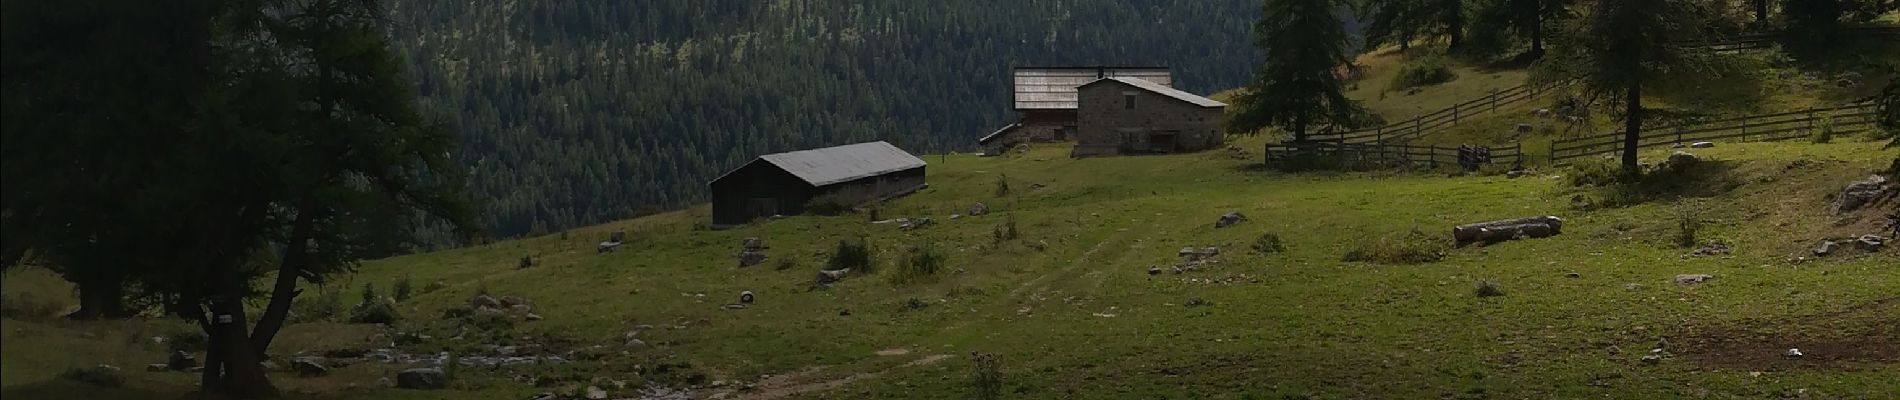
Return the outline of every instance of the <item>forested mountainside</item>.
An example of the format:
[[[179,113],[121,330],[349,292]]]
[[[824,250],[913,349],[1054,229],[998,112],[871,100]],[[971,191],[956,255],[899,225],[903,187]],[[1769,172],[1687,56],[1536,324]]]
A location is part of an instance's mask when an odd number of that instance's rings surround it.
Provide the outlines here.
[[[1086,64],[1170,65],[1175,70],[1177,86],[1200,93],[1240,86],[1259,62],[1250,37],[1259,1],[1058,0],[871,1],[772,0],[504,1],[398,0],[390,14],[398,46],[407,55],[425,104],[449,118],[462,135],[461,157],[472,169],[472,197],[483,203],[494,235],[510,236],[551,231],[678,207],[703,199],[707,181],[759,154],[871,140],[888,140],[916,153],[972,149],[976,138],[1013,118],[1009,105],[1009,69],[1021,65]]]

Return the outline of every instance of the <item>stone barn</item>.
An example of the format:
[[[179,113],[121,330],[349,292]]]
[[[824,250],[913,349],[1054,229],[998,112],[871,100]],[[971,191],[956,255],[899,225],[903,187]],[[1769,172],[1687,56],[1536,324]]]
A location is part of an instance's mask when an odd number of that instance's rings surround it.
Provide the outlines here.
[[[1104,78],[1115,77],[1138,78],[1164,86],[1169,86],[1174,82],[1168,67],[1123,67],[1093,66],[1089,67],[1021,67],[1013,69],[1012,78],[1014,109],[1020,113],[1019,120],[985,136],[978,141],[985,154],[994,155],[1022,143],[1074,141],[1079,128],[1077,121],[1078,87]]]
[[[712,200],[714,227],[730,227],[746,224],[756,219],[780,215],[797,215],[805,212],[807,206],[817,200],[856,206],[875,200],[905,195],[925,187],[925,161],[886,142],[880,141],[817,149],[764,155],[709,182]]]
[[[1223,143],[1224,103],[1138,78],[1108,77],[1078,87],[1078,128],[1073,156],[1078,157],[1107,155],[1157,154],[1199,151],[1217,147]]]

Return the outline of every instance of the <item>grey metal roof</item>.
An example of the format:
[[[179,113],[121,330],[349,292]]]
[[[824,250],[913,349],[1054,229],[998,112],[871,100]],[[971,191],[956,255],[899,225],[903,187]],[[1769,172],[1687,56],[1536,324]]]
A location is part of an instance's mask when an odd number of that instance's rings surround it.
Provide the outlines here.
[[[977,140],[979,144],[986,144],[991,141],[998,138],[1003,135],[1022,126],[1020,122],[1016,123],[1012,123],[1001,128]]]
[[[920,167],[927,165],[923,160],[886,142],[879,141],[865,143],[764,155],[759,160],[768,162],[815,186],[821,186]]]
[[[1171,71],[1165,67],[1025,67],[1015,69],[1013,75],[1015,110],[1072,110],[1077,108],[1078,98],[1076,90],[1079,86],[1107,77],[1129,77],[1140,78],[1164,86],[1172,86]]]
[[[1107,81],[1119,82],[1157,94],[1176,99],[1203,107],[1214,108],[1228,106],[1225,103],[1141,79],[1124,77],[1111,77],[1098,80],[1085,85],[1085,86]]]

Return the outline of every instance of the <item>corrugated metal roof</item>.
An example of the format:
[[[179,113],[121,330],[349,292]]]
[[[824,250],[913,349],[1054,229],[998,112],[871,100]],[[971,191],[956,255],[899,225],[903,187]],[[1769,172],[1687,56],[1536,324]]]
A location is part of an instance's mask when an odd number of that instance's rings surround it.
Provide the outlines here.
[[[1112,81],[1127,84],[1153,93],[1180,100],[1203,107],[1215,108],[1228,106],[1228,104],[1190,93],[1137,78],[1117,77],[1109,77],[1092,82],[1084,86],[1106,81]]]
[[[1027,67],[1014,69],[1013,78],[1015,108],[1019,110],[1071,110],[1077,108],[1078,98],[1076,90],[1079,86],[1107,77],[1129,77],[1140,78],[1164,86],[1172,86],[1171,71],[1165,67]]]
[[[764,155],[758,158],[780,168],[815,186],[821,186],[920,167],[926,165],[923,160],[886,142],[879,141],[824,148]]]

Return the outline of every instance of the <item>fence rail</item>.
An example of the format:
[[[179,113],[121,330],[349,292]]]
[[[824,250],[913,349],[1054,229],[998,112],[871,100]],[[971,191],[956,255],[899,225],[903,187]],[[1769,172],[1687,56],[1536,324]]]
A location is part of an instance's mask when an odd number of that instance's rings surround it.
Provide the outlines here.
[[[1431,167],[1460,165],[1462,153],[1460,147],[1432,146],[1415,146],[1400,144],[1384,143],[1305,142],[1282,145],[1267,146],[1265,156],[1268,164],[1283,164],[1303,159],[1318,162],[1336,163],[1340,167],[1374,167],[1419,166]],[[1517,165],[1524,158],[1521,145],[1488,149],[1489,158],[1478,162],[1481,164],[1494,164]]]
[[[1869,102],[1836,107],[1728,118],[1649,128],[1638,138],[1637,149],[1707,141],[1731,140],[1736,141],[1768,141],[1810,136],[1819,129],[1832,129],[1835,135],[1849,135],[1866,131],[1874,127],[1877,116],[1876,106]],[[1625,135],[1620,131],[1589,136],[1551,141],[1550,159],[1553,164],[1560,164],[1579,157],[1620,152],[1624,147]]]
[[[1484,96],[1458,103],[1444,109],[1399,122],[1371,128],[1336,133],[1309,135],[1306,140],[1320,142],[1333,142],[1349,144],[1384,143],[1391,141],[1401,142],[1419,137],[1439,128],[1458,124],[1466,119],[1531,100],[1543,94],[1568,86],[1570,81],[1542,86],[1526,84],[1493,91]]]

